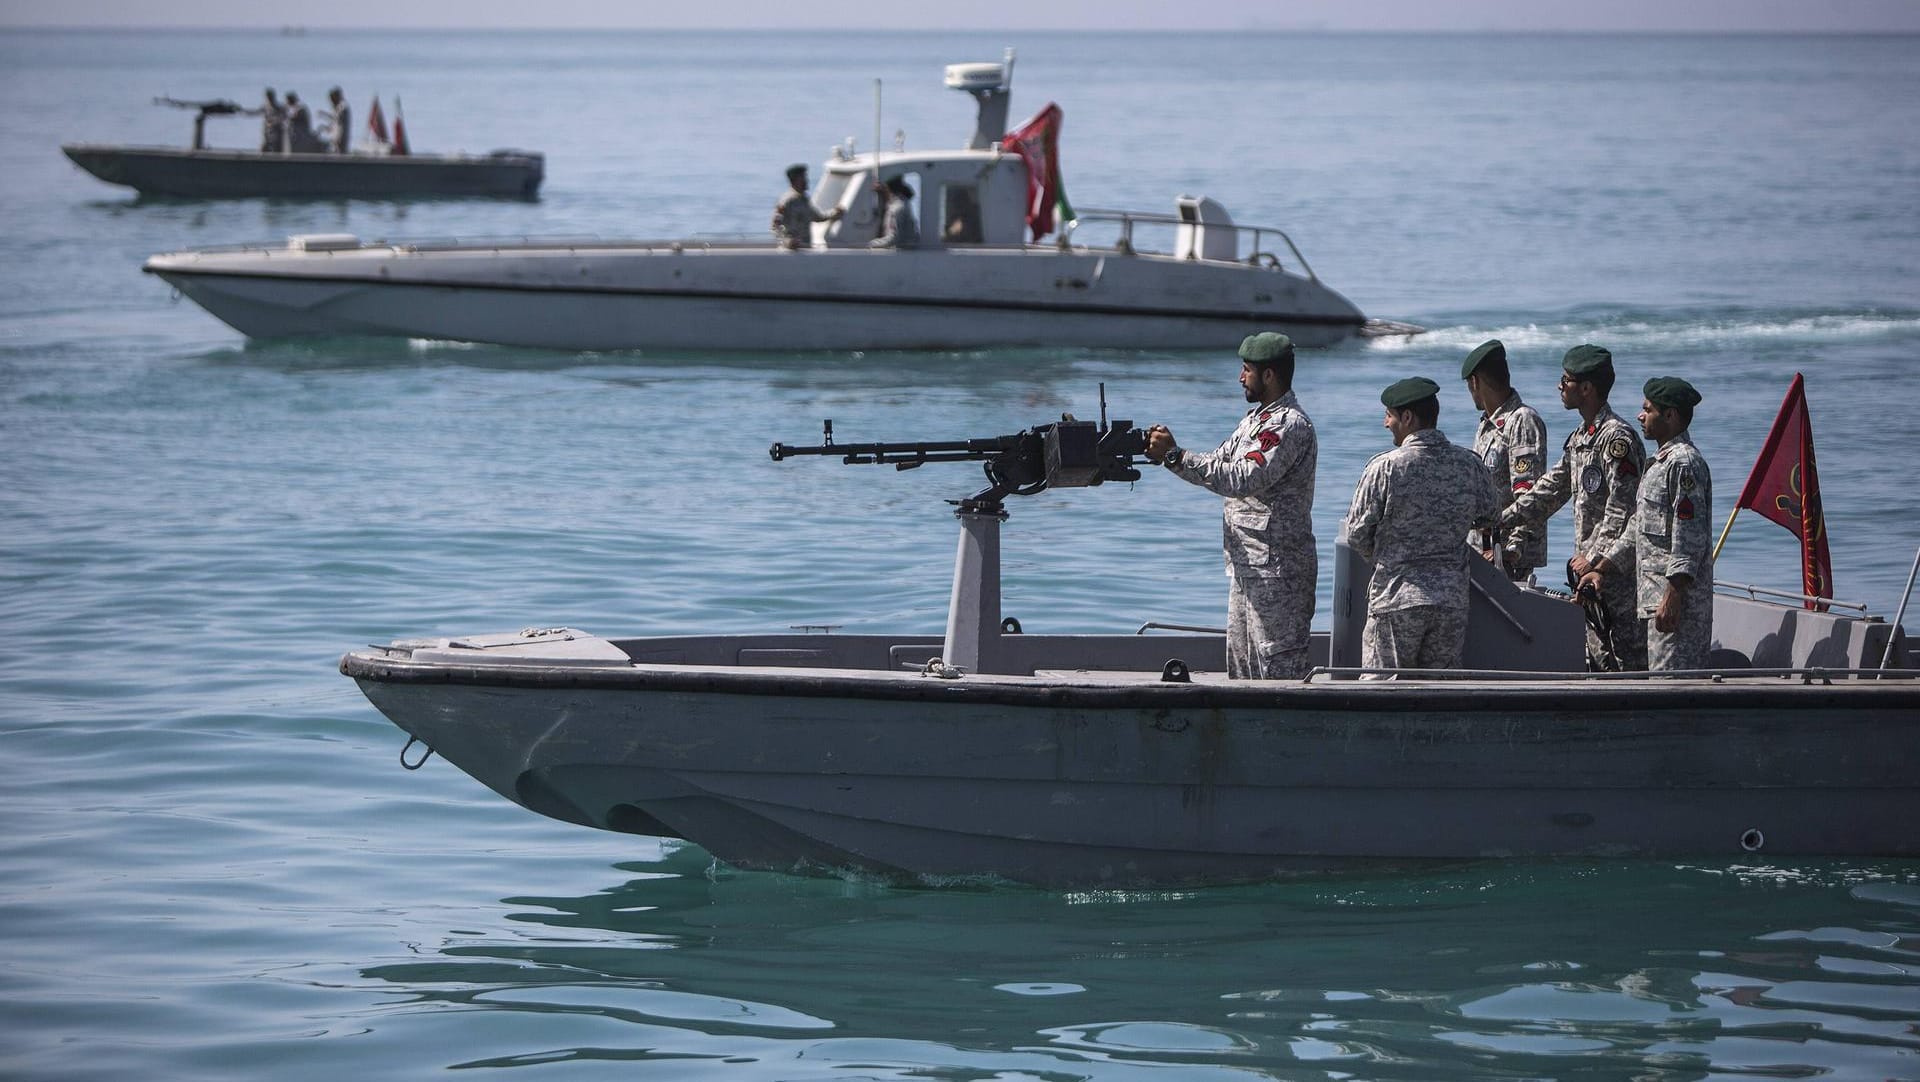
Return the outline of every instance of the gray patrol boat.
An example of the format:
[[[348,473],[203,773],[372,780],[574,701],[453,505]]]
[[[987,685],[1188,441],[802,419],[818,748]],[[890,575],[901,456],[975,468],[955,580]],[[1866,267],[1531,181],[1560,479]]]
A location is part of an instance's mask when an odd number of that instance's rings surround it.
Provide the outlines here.
[[[1149,624],[1133,634],[1030,635],[1001,613],[999,555],[1006,496],[1135,479],[1141,432],[1102,423],[1064,421],[993,439],[911,444],[832,444],[772,448],[775,459],[807,454],[898,466],[983,459],[992,485],[957,504],[960,537],[945,635],[695,635],[608,639],[570,628],[401,641],[347,653],[339,666],[409,738],[400,760],[417,768],[434,752],[518,805],[560,820],[615,831],[684,838],[740,868],[869,875],[928,884],[1007,881],[1049,887],[1171,887],[1261,880],[1293,874],[1492,858],[1920,857],[1920,682],[1897,621],[1804,607],[1802,597],[1724,586],[1716,598],[1713,669],[1656,675],[1586,671],[1583,610],[1566,595],[1517,584],[1478,556],[1462,552],[1473,573],[1465,670],[1381,673],[1358,668],[1369,567],[1337,543],[1332,631],[1313,635],[1314,670],[1302,681],[1225,681],[1222,633]]]
[[[258,150],[207,148],[204,127],[207,117],[247,113],[246,109],[230,101],[183,102],[163,97],[157,103],[198,109],[191,148],[80,143],[62,145],[62,152],[79,167],[106,183],[133,188],[142,195],[185,198],[234,198],[257,197],[306,198],[482,197],[535,199],[544,176],[544,155],[534,152],[501,149],[484,155],[430,154],[263,152]]]

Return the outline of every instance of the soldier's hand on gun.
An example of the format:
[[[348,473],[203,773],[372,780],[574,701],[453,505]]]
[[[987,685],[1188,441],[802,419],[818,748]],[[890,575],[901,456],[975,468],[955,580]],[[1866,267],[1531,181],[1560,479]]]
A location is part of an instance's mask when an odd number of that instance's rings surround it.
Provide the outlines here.
[[[1149,461],[1158,465],[1176,445],[1170,429],[1163,425],[1155,424],[1148,428],[1146,434],[1147,440],[1144,455]]]

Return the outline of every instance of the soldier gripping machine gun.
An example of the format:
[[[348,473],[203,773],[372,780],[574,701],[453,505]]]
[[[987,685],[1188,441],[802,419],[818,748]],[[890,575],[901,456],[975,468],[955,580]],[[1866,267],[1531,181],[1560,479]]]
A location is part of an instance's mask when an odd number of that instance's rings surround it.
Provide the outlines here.
[[[961,529],[942,657],[927,666],[931,675],[1004,671],[1000,635],[1019,631],[1015,621],[1001,622],[999,528],[1008,517],[1003,501],[1010,495],[1033,495],[1048,488],[1089,487],[1109,481],[1136,481],[1141,476],[1134,457],[1145,454],[1146,434],[1124,419],[1107,423],[1104,390],[1101,386],[1101,423],[1075,420],[1071,415],[1011,435],[953,441],[834,444],[831,419],[824,423],[824,443],[812,447],[773,443],[769,453],[776,462],[798,456],[838,456],[844,464],[887,464],[904,471],[930,463],[981,461],[990,485],[966,499],[952,501]]]

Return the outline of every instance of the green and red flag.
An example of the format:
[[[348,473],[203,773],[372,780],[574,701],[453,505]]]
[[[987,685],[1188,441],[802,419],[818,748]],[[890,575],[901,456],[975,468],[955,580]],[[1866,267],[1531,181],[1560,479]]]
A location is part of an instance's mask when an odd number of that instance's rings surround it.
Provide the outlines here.
[[[1072,221],[1074,215],[1066,195],[1060,174],[1058,140],[1062,119],[1061,108],[1050,102],[1031,118],[1003,137],[1002,146],[1020,155],[1028,169],[1026,221],[1034,241],[1053,231],[1058,222]]]

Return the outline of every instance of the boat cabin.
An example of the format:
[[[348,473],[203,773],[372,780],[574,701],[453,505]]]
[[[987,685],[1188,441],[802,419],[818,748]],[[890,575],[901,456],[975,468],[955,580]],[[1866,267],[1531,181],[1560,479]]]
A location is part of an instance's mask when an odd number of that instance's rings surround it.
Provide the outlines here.
[[[959,150],[922,153],[888,152],[829,160],[811,196],[816,207],[842,210],[841,219],[814,224],[815,247],[864,248],[881,233],[885,210],[877,188],[895,178],[904,178],[913,191],[913,211],[920,226],[920,247],[1021,246],[1026,240],[1027,167],[1018,153],[992,148],[983,151]]]
[[[1028,243],[1028,164],[1020,153],[1004,145],[1010,96],[1012,52],[1003,63],[952,64],[946,68],[946,86],[972,95],[977,103],[976,126],[965,148],[930,152],[882,151],[859,155],[842,148],[823,167],[809,199],[821,210],[841,210],[840,219],[814,224],[811,241],[815,248],[865,248],[882,233],[886,208],[880,192],[889,180],[904,179],[911,189],[920,248],[1023,247]],[[1240,232],[1252,231],[1249,262],[1260,263],[1262,233],[1288,239],[1278,229],[1237,227],[1221,204],[1207,197],[1182,195],[1171,215],[1086,209],[1074,221],[1057,222],[1058,247],[1071,248],[1074,229],[1083,221],[1105,221],[1119,226],[1111,249],[1121,254],[1134,254],[1133,231],[1136,224],[1174,227],[1174,259],[1237,262],[1240,258]],[[1309,277],[1312,270],[1294,253]]]

